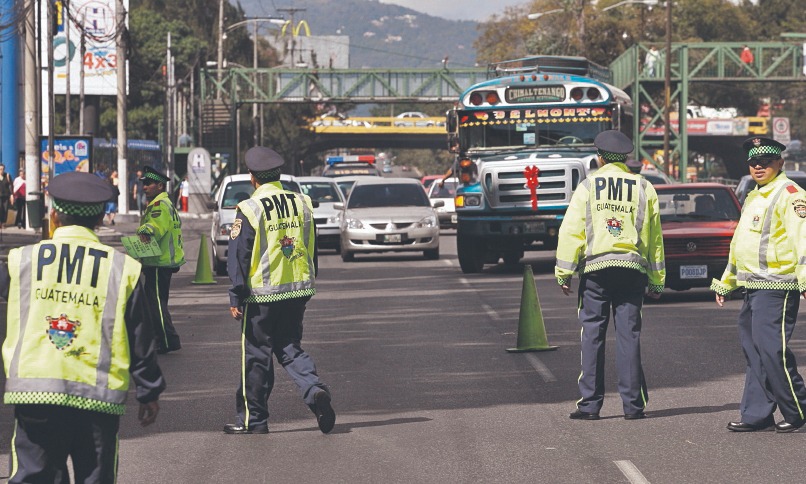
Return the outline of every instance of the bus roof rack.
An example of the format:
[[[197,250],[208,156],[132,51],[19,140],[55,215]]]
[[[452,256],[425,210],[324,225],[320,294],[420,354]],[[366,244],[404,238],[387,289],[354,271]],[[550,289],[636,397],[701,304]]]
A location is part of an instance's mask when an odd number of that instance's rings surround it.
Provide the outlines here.
[[[567,74],[590,77],[603,82],[611,83],[611,74],[610,70],[583,57],[559,56],[538,55],[488,64],[487,71],[488,79],[530,72]]]

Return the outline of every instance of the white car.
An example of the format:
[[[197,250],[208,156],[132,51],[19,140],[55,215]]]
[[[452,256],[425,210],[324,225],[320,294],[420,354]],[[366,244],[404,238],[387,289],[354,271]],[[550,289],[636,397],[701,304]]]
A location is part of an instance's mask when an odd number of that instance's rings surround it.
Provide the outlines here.
[[[345,202],[342,193],[336,182],[339,178],[303,176],[296,178],[302,193],[309,196],[316,206],[314,210],[314,217],[317,229],[317,245],[321,248],[331,248],[339,251],[340,230],[338,217],[341,211],[334,209],[334,204]]]
[[[367,175],[354,175],[352,176],[342,176],[333,178],[343,195],[343,199],[346,201],[348,198],[351,190],[356,181],[363,179],[377,179],[376,177]]]
[[[225,177],[213,197],[215,204],[211,227],[211,239],[213,243],[212,259],[214,272],[220,276],[227,275],[227,259],[228,245],[230,238],[230,231],[235,218],[236,207],[239,202],[248,199],[254,191],[251,182],[251,174],[238,174]],[[300,187],[293,176],[283,174],[280,181],[285,189],[300,193]]]
[[[421,112],[405,112],[396,116],[397,120],[394,121],[394,126],[404,126],[428,127],[435,126],[435,123],[429,119],[429,116]]]
[[[439,218],[440,226],[444,228],[455,228],[458,223],[454,199],[458,183],[458,179],[454,177],[446,179],[441,187],[439,181],[435,181],[430,185],[428,195],[433,207],[436,206],[437,202],[442,202],[442,206],[436,208],[437,213]]]
[[[357,180],[353,187],[346,204],[337,204],[335,208],[343,210],[341,217],[341,257],[344,262],[352,261],[357,253],[408,251],[422,251],[426,258],[432,260],[439,258],[439,223],[437,215],[419,181],[414,179],[398,178],[373,178]]]

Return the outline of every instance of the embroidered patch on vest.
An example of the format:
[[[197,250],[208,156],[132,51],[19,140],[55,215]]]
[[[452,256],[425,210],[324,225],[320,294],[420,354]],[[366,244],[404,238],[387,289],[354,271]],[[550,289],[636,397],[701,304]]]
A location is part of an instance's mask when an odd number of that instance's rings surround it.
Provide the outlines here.
[[[790,193],[797,193],[798,190],[797,189],[794,185],[788,185],[787,187],[787,191]]]
[[[285,236],[280,240],[281,248],[282,252],[285,257],[290,259],[294,251],[295,247],[295,239],[287,236]]]
[[[66,314],[62,313],[58,318],[47,316],[46,321],[48,324],[47,334],[49,339],[54,346],[59,350],[69,347],[77,336],[77,327],[82,324],[77,320],[73,321],[69,320]]]
[[[796,214],[801,218],[806,218],[806,200],[798,199],[793,202],[793,208]]]
[[[619,237],[623,230],[623,222],[615,218],[611,218],[606,221],[607,229],[610,234],[615,237]]]
[[[234,240],[238,237],[241,231],[242,225],[242,219],[235,219],[232,226],[230,233],[230,237],[233,241]]]
[[[760,222],[760,218],[759,215],[754,215],[752,221],[752,226],[755,228],[757,228]]]
[[[158,207],[160,205],[160,201],[155,201],[157,202],[154,202],[153,206],[156,207]]]

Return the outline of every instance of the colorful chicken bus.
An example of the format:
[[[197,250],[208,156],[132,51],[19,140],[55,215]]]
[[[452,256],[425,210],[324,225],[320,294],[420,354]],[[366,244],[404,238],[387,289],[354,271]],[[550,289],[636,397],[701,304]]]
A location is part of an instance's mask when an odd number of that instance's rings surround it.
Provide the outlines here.
[[[535,56],[490,65],[488,80],[471,87],[462,94],[456,107],[447,113],[448,146],[456,156],[454,170],[461,183],[455,197],[458,222],[457,233],[458,258],[463,273],[479,273],[486,264],[497,264],[502,258],[505,264],[517,264],[527,250],[556,249],[558,231],[573,191],[582,180],[598,167],[593,140],[602,130],[617,129],[632,136],[632,101],[624,92],[607,83],[609,70],[580,57]]]

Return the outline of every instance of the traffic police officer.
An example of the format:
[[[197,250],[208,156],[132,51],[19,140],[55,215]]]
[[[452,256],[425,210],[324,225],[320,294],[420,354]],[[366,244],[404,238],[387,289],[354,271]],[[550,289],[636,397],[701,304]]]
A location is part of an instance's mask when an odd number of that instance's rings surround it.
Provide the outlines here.
[[[166,191],[168,177],[149,166],[144,168],[144,175],[140,178],[148,204],[142,215],[137,233],[145,243],[152,237],[157,240],[161,251],[160,256],[146,257],[141,260],[150,299],[155,302],[159,314],[155,320],[155,332],[158,349],[158,353],[162,354],[180,349],[181,345],[179,336],[173,324],[168,308],[169,293],[172,274],[178,271],[185,262],[180,218]]]
[[[777,432],[791,432],[804,425],[806,406],[806,388],[788,344],[796,322],[800,295],[806,296],[806,192],[790,180],[782,170],[784,162],[780,154],[786,147],[773,139],[755,137],[745,141],[743,146],[748,155],[749,173],[758,186],[748,194],[731,245],[728,265],[720,281],[714,280],[710,288],[716,292],[716,303],[722,307],[726,296],[739,287],[745,287],[744,301],[738,320],[740,341],[747,362],[744,392],[740,407],[741,421],[728,423],[727,429],[738,432],[772,430],[776,406],[785,419],[776,425]]]
[[[315,231],[312,202],[306,195],[284,190],[279,181],[283,160],[279,154],[265,147],[254,147],[247,152],[245,159],[255,190],[251,198],[239,203],[231,232],[228,253],[228,272],[233,285],[230,289],[231,315],[242,322],[242,373],[236,397],[237,423],[225,425],[224,431],[229,434],[267,433],[269,414],[267,404],[274,382],[272,353],[297,385],[305,402],[317,417],[318,426],[323,433],[329,433],[336,422],[329,389],[319,380],[313,360],[301,347],[302,325],[306,304],[315,293]]]
[[[641,311],[644,293],[655,299],[659,297],[665,283],[664,253],[657,195],[652,185],[639,175],[633,174],[625,164],[628,154],[634,150],[631,140],[616,130],[601,132],[593,141],[598,150],[600,168],[580,184],[574,193],[560,229],[555,274],[564,294],[569,295],[572,275],[578,271],[581,275],[579,290],[579,319],[582,326],[581,341],[582,370],[578,382],[581,395],[576,411],[570,414],[571,419],[598,420],[604,397],[604,369],[606,332],[612,307],[618,343],[616,359],[619,389],[623,403],[624,419],[643,419],[648,396],[641,361],[640,349]]]
[[[15,405],[15,428],[12,441],[11,483],[50,482],[69,482],[66,459],[71,456],[76,482],[115,482],[118,462],[117,450],[119,419],[124,412],[130,372],[135,384],[141,424],[145,426],[155,422],[159,409],[157,400],[165,385],[155,354],[149,309],[139,262],[101,243],[92,229],[102,223],[105,202],[113,197],[112,185],[89,173],[71,172],[54,177],[48,188],[52,201],[51,223],[56,227],[52,240],[10,250],[7,265],[0,266],[0,294],[8,300],[7,335],[2,348],[6,379],[4,402]]]

